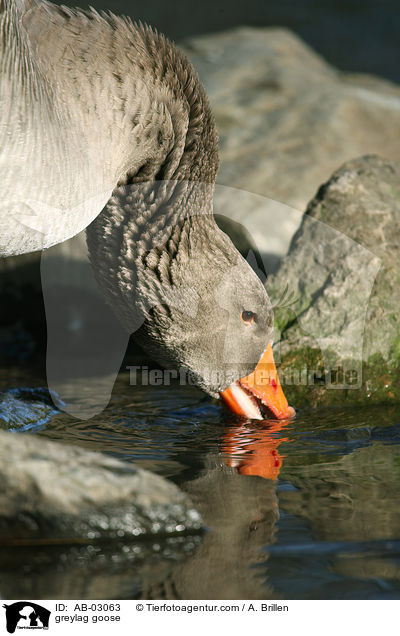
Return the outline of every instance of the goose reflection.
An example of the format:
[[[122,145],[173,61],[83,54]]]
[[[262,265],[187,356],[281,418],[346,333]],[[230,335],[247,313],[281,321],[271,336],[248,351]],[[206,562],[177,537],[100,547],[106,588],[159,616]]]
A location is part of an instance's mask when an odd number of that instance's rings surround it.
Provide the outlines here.
[[[289,442],[293,440],[285,434],[289,421],[280,421],[266,420],[261,423],[248,420],[239,424],[231,424],[223,435],[221,447],[224,461],[227,466],[234,468],[239,475],[250,475],[262,477],[266,479],[274,480],[278,478],[285,456],[279,452],[278,448],[282,442]]]

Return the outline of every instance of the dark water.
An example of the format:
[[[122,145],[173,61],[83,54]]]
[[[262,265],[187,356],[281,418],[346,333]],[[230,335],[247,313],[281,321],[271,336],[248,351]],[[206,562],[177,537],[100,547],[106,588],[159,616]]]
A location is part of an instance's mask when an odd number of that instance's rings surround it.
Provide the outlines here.
[[[296,420],[285,424],[274,422],[238,422],[196,389],[177,385],[157,387],[129,386],[129,374],[120,373],[110,404],[102,414],[84,422],[62,413],[37,426],[36,435],[107,453],[169,477],[187,491],[202,514],[209,530],[202,536],[133,544],[120,543],[7,549],[0,559],[0,591],[4,598],[76,598],[281,599],[302,598],[378,599],[400,598],[400,406],[298,413]]]

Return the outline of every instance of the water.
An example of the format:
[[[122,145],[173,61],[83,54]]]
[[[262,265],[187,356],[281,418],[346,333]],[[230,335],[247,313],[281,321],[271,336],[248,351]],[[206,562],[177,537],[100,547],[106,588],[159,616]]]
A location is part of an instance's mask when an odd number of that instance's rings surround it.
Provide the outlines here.
[[[4,598],[73,598],[258,599],[325,598],[355,599],[400,598],[400,407],[385,407],[301,411],[292,423],[238,421],[195,388],[175,385],[158,387],[130,386],[128,372],[119,375],[109,407],[100,415],[84,422],[61,413],[37,425],[36,435],[106,453],[169,477],[189,494],[205,520],[208,529],[203,536],[133,543],[20,547],[8,549],[0,558],[0,592]],[[2,385],[9,383],[3,375]]]

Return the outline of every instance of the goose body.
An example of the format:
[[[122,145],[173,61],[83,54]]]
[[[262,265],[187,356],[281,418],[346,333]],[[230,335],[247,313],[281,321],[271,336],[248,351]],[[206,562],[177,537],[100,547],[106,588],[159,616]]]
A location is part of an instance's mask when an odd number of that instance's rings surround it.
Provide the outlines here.
[[[1,16],[0,105],[0,167],[2,182],[2,199],[0,211],[0,255],[5,256],[43,249],[69,238],[86,227],[102,209],[118,183],[144,166],[155,171],[173,146],[175,160],[183,150],[188,127],[189,111],[187,98],[180,94],[185,83],[193,81],[194,73],[177,51],[163,37],[115,16],[101,16],[95,12],[74,11],[36,0],[15,3],[6,0]],[[171,160],[171,176],[176,167]],[[173,76],[167,76],[173,67]]]
[[[206,95],[189,61],[165,38],[147,27],[134,25],[130,20],[109,14],[60,8],[44,0],[5,0],[0,17],[1,50],[0,71],[0,256],[44,249],[87,229],[89,253],[97,281],[122,323],[168,368],[186,367],[200,387],[213,396],[224,395],[233,382],[240,397],[227,400],[232,409],[257,417],[253,390],[239,380],[253,371],[272,339],[272,307],[263,285],[212,217],[212,196],[218,165],[218,145],[215,124]],[[274,411],[279,418],[293,415],[285,400]],[[231,380],[224,379],[229,366]]]

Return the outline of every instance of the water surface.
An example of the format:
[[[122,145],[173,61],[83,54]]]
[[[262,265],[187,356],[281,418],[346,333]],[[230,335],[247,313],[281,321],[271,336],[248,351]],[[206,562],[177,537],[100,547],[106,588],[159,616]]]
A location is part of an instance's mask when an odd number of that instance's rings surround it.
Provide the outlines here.
[[[102,414],[83,422],[61,413],[36,427],[36,435],[106,453],[169,477],[190,495],[209,528],[203,536],[145,542],[12,548],[0,557],[0,590],[3,597],[67,598],[264,599],[355,599],[400,598],[400,407],[381,407],[299,412],[296,420],[288,423],[238,421],[197,389],[173,384],[168,387],[129,386],[129,374],[125,371],[119,374],[110,404]]]

